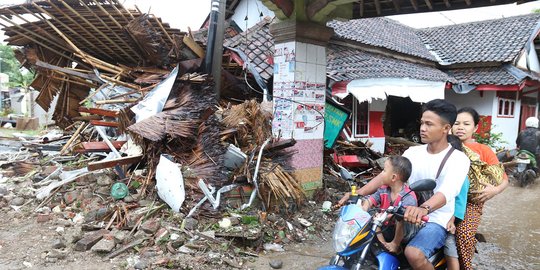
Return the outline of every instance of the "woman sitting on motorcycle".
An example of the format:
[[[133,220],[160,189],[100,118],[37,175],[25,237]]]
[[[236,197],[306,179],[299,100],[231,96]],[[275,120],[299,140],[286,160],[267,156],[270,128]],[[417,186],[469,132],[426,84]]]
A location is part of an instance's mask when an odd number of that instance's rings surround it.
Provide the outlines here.
[[[412,167],[411,163],[406,157],[398,156],[390,156],[385,162],[384,169],[380,175],[383,185],[373,194],[368,196],[367,199],[362,201],[362,206],[366,212],[370,207],[378,207],[381,209],[386,209],[390,206],[398,206],[401,201],[401,206],[417,206],[417,202],[416,195],[412,192],[406,196],[405,194],[410,191],[409,187],[405,184],[410,176]],[[378,240],[389,252],[398,253],[401,251],[401,243],[404,239],[404,235],[409,235],[409,230],[405,232],[404,220],[394,222],[396,226],[388,226],[384,232],[377,235]],[[389,214],[387,221],[392,217]]]
[[[452,133],[460,138],[464,146],[463,150],[471,160],[471,166],[468,174],[470,182],[470,186],[464,220],[457,225],[456,230],[456,242],[459,259],[460,269],[472,269],[472,259],[475,249],[476,242],[475,235],[479,226],[482,213],[483,204],[487,201],[503,191],[508,185],[508,179],[494,152],[486,145],[475,142],[473,135],[478,128],[480,118],[478,113],[471,107],[466,107],[459,110],[456,120],[452,128]]]

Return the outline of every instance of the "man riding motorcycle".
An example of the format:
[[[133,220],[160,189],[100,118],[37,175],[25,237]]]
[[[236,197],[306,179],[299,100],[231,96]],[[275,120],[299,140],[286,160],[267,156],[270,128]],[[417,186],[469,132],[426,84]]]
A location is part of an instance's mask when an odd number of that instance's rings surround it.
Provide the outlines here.
[[[540,145],[540,132],[538,129],[539,123],[539,119],[536,117],[528,117],[525,122],[526,128],[520,132],[516,140],[516,144],[521,153],[524,150],[529,152],[527,154],[535,158],[534,163],[536,163],[535,169],[538,173],[538,164],[539,156],[540,152],[538,148]]]

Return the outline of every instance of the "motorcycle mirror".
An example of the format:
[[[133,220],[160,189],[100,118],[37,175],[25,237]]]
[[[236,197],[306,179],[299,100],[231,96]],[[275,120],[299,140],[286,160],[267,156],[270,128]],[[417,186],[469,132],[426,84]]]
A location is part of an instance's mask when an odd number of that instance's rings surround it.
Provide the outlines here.
[[[348,181],[352,181],[353,179],[352,175],[348,170],[341,166],[340,167],[340,175],[344,180]]]
[[[409,186],[412,191],[427,191],[432,190],[436,187],[436,183],[435,180],[431,179],[424,179],[416,181]]]

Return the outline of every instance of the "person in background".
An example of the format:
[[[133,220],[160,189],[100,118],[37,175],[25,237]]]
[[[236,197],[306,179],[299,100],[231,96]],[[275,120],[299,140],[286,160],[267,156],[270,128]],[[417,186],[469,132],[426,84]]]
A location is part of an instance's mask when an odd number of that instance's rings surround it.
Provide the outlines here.
[[[471,164],[468,175],[470,182],[470,186],[467,201],[466,211],[464,219],[456,227],[456,243],[460,268],[468,270],[472,269],[472,260],[475,249],[476,243],[475,235],[481,220],[482,209],[485,202],[503,191],[508,185],[508,179],[501,164],[493,151],[489,146],[475,142],[473,135],[477,130],[480,119],[479,114],[472,108],[466,107],[459,110],[456,120],[452,128],[452,133],[460,138],[463,144],[463,151],[469,157]]]
[[[454,214],[455,198],[459,193],[469,169],[470,161],[465,154],[459,151],[453,151],[453,147],[448,143],[447,136],[456,118],[457,111],[455,106],[442,99],[438,99],[427,102],[423,107],[420,125],[420,138],[424,145],[414,146],[406,150],[403,155],[411,161],[412,167],[411,177],[409,179],[409,184],[422,179],[436,179],[436,186],[434,190],[434,195],[417,207],[407,207],[404,218],[408,223],[421,224],[422,216],[429,215],[429,220],[416,234],[409,242],[405,249],[405,255],[413,269],[434,269],[432,264],[428,260],[437,250],[443,247],[447,236],[446,227],[448,222]],[[377,176],[357,191],[361,195],[373,194],[382,184],[382,177]]]
[[[538,166],[536,171],[539,172],[538,167],[540,167],[538,163],[540,151],[539,152],[540,140],[540,132],[538,129],[539,123],[539,119],[536,117],[530,117],[526,119],[525,124],[526,128],[520,132],[516,140],[516,144],[518,149],[527,151],[530,156],[535,158],[536,164]]]
[[[415,193],[410,190],[406,183],[411,173],[412,167],[411,163],[407,158],[400,156],[389,156],[385,162],[383,171],[380,173],[383,185],[372,195],[367,196],[366,200],[363,200],[362,206],[365,211],[372,207],[378,207],[382,210],[387,209],[391,206],[397,206],[401,203],[402,206],[417,206],[417,201]],[[396,253],[400,253],[401,249],[401,244],[406,234],[403,220],[390,224],[382,233],[378,233],[377,237],[379,241],[389,252]],[[389,214],[387,222],[391,217]]]

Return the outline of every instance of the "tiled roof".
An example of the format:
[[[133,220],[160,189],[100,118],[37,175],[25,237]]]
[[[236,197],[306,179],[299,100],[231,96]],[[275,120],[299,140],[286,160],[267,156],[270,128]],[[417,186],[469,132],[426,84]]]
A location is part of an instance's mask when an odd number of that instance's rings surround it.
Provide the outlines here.
[[[345,81],[357,79],[384,78],[407,78],[431,81],[453,81],[453,79],[443,72],[434,67],[410,62],[367,52],[338,45],[329,45],[327,53],[327,76],[336,81]]]
[[[506,85],[515,85],[521,83],[526,78],[530,78],[536,80],[540,79],[538,75],[521,70],[509,64],[496,67],[473,68],[455,69],[445,71],[459,83],[464,83],[478,85],[483,84]]]
[[[409,55],[415,56],[433,61],[436,61],[435,57],[429,52],[413,28],[409,27],[387,18],[371,18],[365,19],[352,20],[344,22],[338,21],[332,21],[326,24],[334,29],[336,37],[355,41],[369,45],[383,48]]]
[[[244,52],[247,56],[249,60],[255,67],[255,68],[260,74],[263,79],[267,81],[273,76],[273,67],[268,59],[273,57],[274,49],[274,40],[269,30],[269,26],[271,19],[267,17],[246,31],[234,37],[224,40],[224,46],[238,49]]]
[[[509,62],[513,60],[524,47],[529,38],[535,33],[534,31],[539,22],[540,14],[531,14],[520,16],[462,24],[431,28],[422,29],[417,31],[418,34],[430,49],[437,55],[440,63],[445,65],[457,63],[492,62]]]

